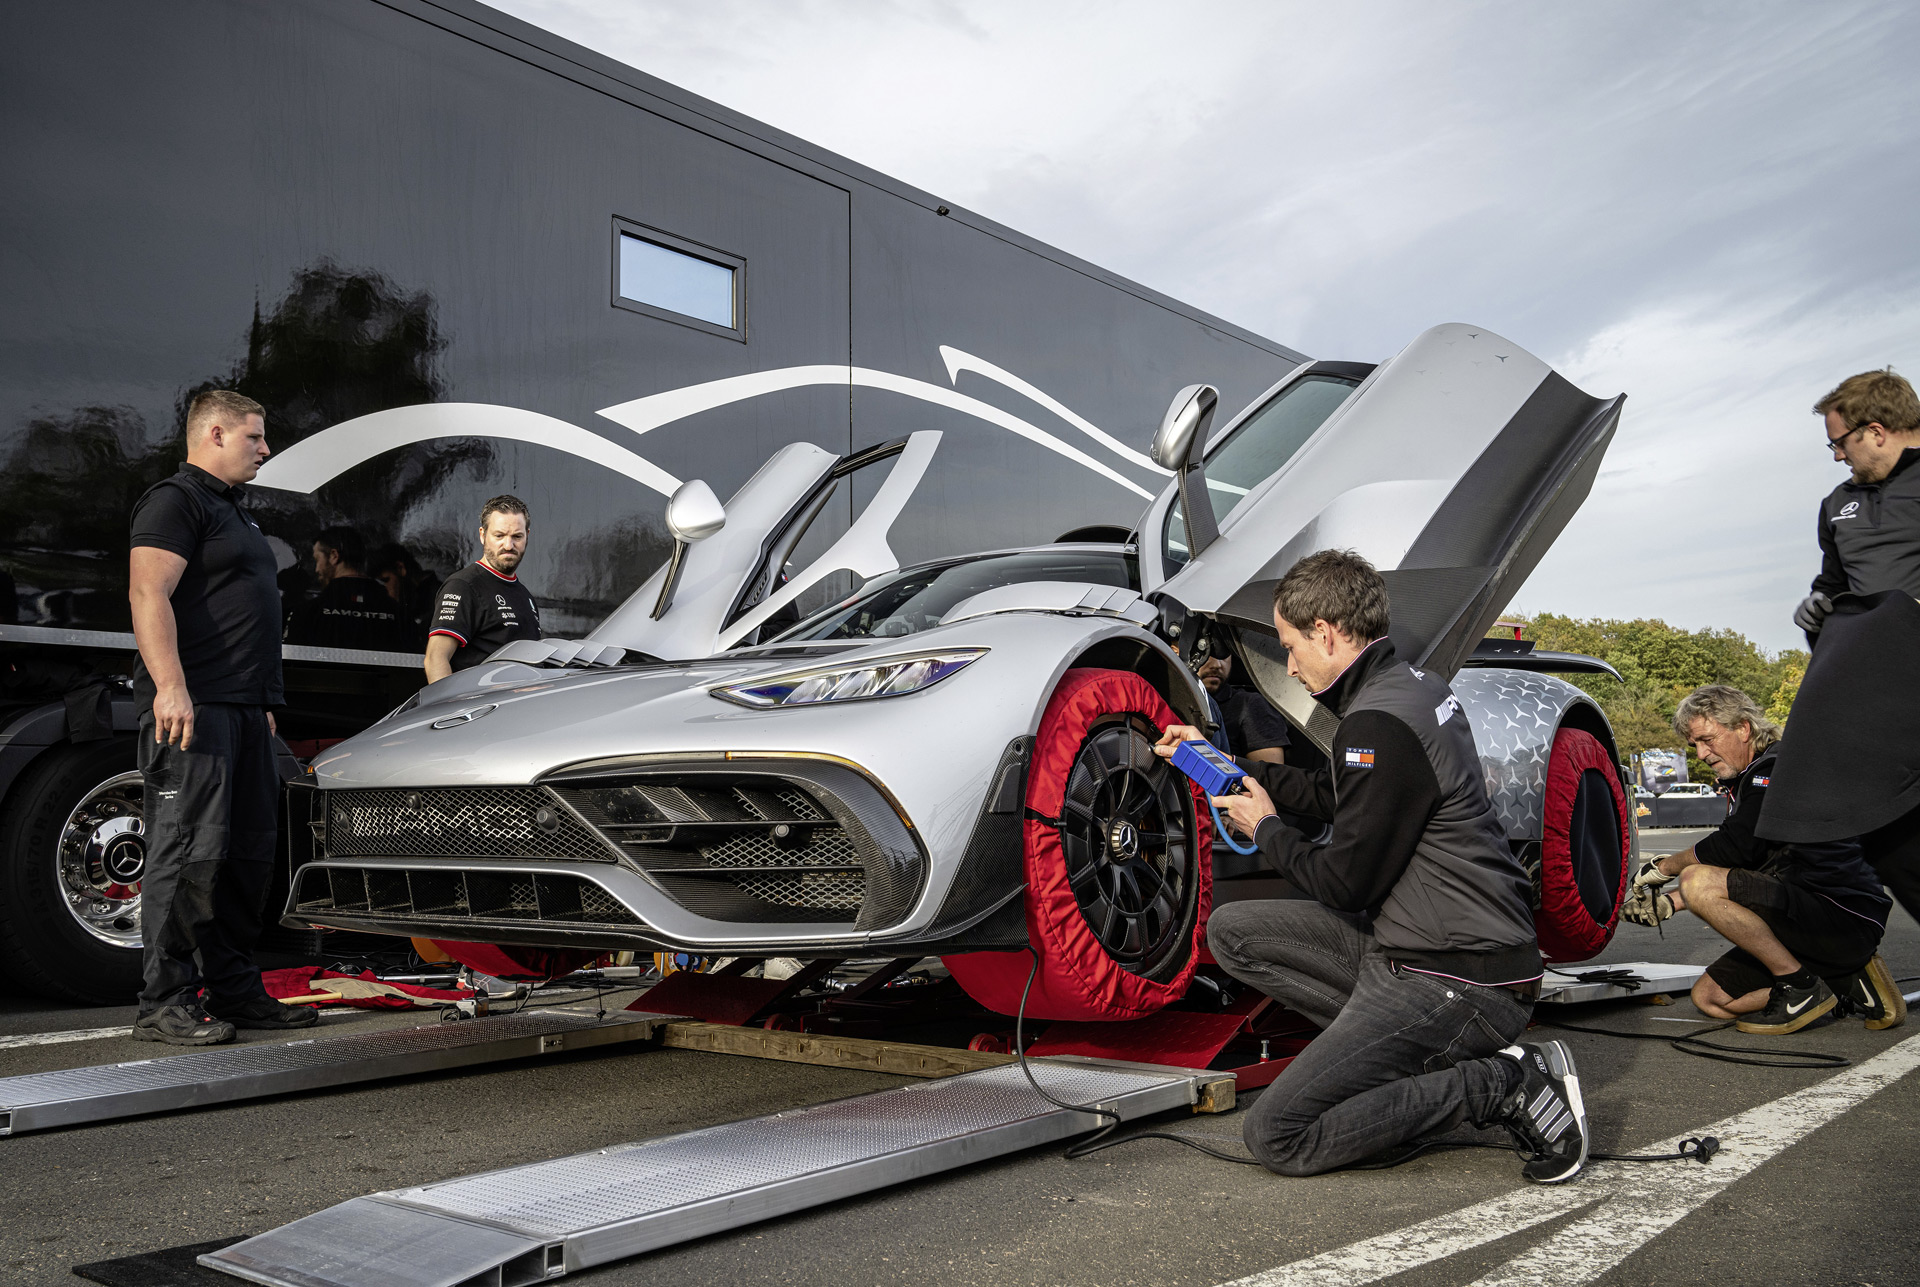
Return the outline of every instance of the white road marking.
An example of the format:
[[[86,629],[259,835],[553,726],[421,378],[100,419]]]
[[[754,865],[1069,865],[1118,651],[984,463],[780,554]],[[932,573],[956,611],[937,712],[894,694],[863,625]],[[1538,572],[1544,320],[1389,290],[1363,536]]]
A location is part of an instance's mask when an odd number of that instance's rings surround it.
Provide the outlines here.
[[[130,1024],[115,1027],[84,1030],[76,1030],[0,1037],[0,1049],[57,1044],[114,1037],[127,1037],[130,1033]]]
[[[1226,1283],[1220,1287],[1359,1287],[1482,1245],[1594,1203],[1605,1203],[1553,1236],[1479,1279],[1473,1287],[1577,1287],[1603,1274],[1661,1232],[1784,1149],[1920,1066],[1920,1037],[1914,1035],[1865,1062],[1814,1085],[1715,1124],[1638,1150],[1650,1153],[1670,1152],[1689,1136],[1717,1136],[1723,1148],[1708,1166],[1678,1162],[1663,1164],[1595,1163],[1571,1185],[1527,1188],[1396,1231]]]

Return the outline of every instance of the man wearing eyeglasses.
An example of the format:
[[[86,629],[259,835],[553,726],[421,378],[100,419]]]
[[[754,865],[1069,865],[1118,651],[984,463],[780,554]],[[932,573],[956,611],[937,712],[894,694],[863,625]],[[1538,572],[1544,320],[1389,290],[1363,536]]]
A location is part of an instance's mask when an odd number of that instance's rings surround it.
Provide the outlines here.
[[[1911,913],[1920,917],[1920,687],[1910,662],[1920,648],[1920,455],[1920,403],[1910,382],[1888,369],[1851,375],[1813,407],[1823,419],[1825,445],[1852,473],[1821,504],[1818,527],[1823,567],[1793,616],[1815,650],[1790,715],[1794,746],[1783,746],[1755,834],[1769,842],[1807,844],[1858,836],[1863,855],[1892,895]]]
[[[1813,407],[1823,417],[1825,442],[1834,457],[1850,467],[1851,478],[1834,489],[1822,504],[1817,533],[1824,560],[1810,592],[1795,611],[1794,620],[1809,636],[1818,635],[1838,593],[1868,594],[1896,588],[1920,599],[1920,468],[1920,400],[1909,382],[1889,369],[1852,375]]]

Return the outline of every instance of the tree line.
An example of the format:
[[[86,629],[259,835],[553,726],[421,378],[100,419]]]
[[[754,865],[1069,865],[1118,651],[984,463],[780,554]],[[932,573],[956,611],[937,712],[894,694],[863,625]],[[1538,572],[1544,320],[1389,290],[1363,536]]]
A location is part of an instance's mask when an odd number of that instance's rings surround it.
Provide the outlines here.
[[[1622,675],[1623,683],[1604,675],[1567,675],[1562,677],[1589,694],[1609,717],[1622,756],[1656,747],[1675,748],[1680,744],[1671,723],[1679,701],[1696,687],[1717,682],[1741,688],[1758,700],[1772,719],[1784,724],[1809,658],[1806,650],[1788,649],[1772,656],[1737,631],[1705,629],[1690,632],[1656,619],[1579,619],[1553,614],[1540,614],[1529,619],[1513,618],[1522,625],[1521,638],[1533,641],[1538,649],[1586,654],[1607,661]],[[1688,750],[1692,780],[1713,783],[1716,776]]]

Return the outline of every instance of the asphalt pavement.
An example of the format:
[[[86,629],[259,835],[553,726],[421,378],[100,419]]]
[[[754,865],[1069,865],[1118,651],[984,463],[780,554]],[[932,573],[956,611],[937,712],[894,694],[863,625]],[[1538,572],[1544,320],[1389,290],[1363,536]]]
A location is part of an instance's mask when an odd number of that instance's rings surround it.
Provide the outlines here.
[[[1396,1169],[1287,1180],[1156,1140],[1129,1144],[1076,1162],[1047,1147],[573,1276],[581,1284],[712,1283],[834,1287],[871,1283],[1166,1285],[1360,1283],[1389,1278],[1398,1287],[1498,1282],[1861,1284],[1883,1287],[1920,1281],[1920,1237],[1902,1208],[1920,1179],[1920,1076],[1894,1075],[1920,1062],[1920,1022],[1874,1034],[1853,1020],[1785,1038],[1716,1037],[1734,1044],[1841,1053],[1855,1065],[1842,1071],[1763,1068],[1690,1057],[1659,1041],[1560,1032],[1578,1058],[1597,1149],[1636,1151],[1758,1109],[1728,1136],[1743,1141],[1712,1163],[1596,1164],[1562,1191],[1527,1186],[1511,1153],[1481,1149],[1428,1155]],[[626,1050],[578,1055],[0,1139],[0,1283],[72,1283],[71,1265],[259,1232],[357,1195],[631,1141],[905,1084],[901,1078],[698,1052]],[[130,1022],[130,1009],[76,1009],[0,998],[0,1075],[167,1056],[172,1050],[115,1036],[46,1044],[7,1044],[22,1035],[92,1031]],[[1682,916],[1661,934],[1627,924],[1598,962],[1710,962],[1723,945],[1704,925]],[[1670,1037],[1704,1025],[1683,997],[1664,1007],[1638,1000],[1541,1011],[1537,1018]],[[1920,976],[1920,927],[1898,910],[1882,950],[1898,976]],[[1234,1149],[1245,1111],[1219,1116],[1174,1115],[1157,1124]],[[357,1012],[324,1020],[320,1037],[424,1021],[421,1014]],[[1647,849],[1679,849],[1696,833],[1646,835]]]

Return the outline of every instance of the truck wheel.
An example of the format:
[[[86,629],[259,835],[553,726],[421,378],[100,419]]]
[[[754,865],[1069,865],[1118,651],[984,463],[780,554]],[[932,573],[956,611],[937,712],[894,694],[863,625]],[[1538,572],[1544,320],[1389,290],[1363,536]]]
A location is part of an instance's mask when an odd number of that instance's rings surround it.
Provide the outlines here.
[[[123,738],[64,747],[47,752],[24,773],[9,796],[0,823],[0,957],[16,987],[48,997],[82,1004],[125,1005],[135,1001],[142,982],[140,893],[145,857],[144,806],[132,739]]]
[[[1040,959],[1026,1003],[1027,1016],[1059,1020],[1121,1020],[1143,1017],[1182,997],[1197,965],[1211,896],[1211,826],[1205,800],[1186,778],[1150,751],[1162,728],[1179,720],[1145,678],[1126,672],[1084,669],[1065,674],[1041,721],[1028,778],[1024,843],[1027,931]],[[951,974],[975,1000],[1001,1013],[1016,1013],[1033,960],[1028,954],[974,953],[945,959]]]

